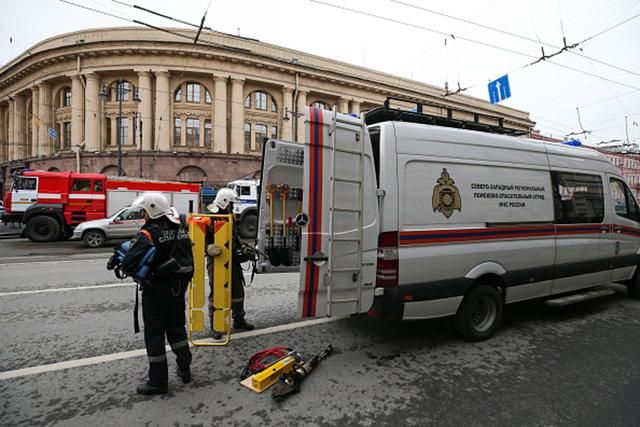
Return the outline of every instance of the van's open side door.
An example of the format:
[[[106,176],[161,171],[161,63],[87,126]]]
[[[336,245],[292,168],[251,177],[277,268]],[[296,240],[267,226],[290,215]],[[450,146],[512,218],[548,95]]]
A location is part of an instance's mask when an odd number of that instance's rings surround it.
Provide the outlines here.
[[[299,303],[300,317],[339,316],[368,311],[373,301],[376,262],[378,227],[378,215],[372,150],[368,134],[362,120],[330,111],[313,108],[308,108],[306,119],[306,142],[304,146],[303,211],[297,221],[302,227]]]

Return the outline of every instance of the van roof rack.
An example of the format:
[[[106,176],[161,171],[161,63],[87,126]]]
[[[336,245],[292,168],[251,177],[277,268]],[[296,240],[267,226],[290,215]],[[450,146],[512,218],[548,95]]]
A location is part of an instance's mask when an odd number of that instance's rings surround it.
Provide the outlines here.
[[[365,121],[367,125],[370,125],[387,121],[396,121],[416,123],[472,130],[514,136],[521,136],[529,133],[523,130],[504,128],[504,118],[497,116],[444,106],[436,104],[417,101],[413,99],[393,97],[389,97],[384,101],[384,106],[375,108],[369,111],[365,115]],[[403,110],[390,107],[390,100],[394,100],[411,103],[415,103],[415,108],[411,110]],[[423,106],[429,106],[439,108],[446,111],[446,116],[423,113]],[[454,111],[473,115],[475,120],[471,121],[452,118]],[[481,117],[494,119],[499,125],[493,125],[479,122]]]

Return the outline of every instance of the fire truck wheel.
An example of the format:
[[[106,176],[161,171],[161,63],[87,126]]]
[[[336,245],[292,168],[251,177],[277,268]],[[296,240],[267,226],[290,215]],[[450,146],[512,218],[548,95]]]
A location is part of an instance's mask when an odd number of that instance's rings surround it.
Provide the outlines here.
[[[37,216],[32,218],[26,223],[25,234],[29,240],[36,242],[49,242],[57,240],[60,236],[61,230],[60,224],[55,218],[47,216]]]
[[[103,232],[99,230],[90,230],[84,233],[83,239],[85,246],[91,248],[97,248],[103,246],[106,240],[106,238]]]
[[[257,233],[257,215],[254,213],[249,213],[244,216],[239,224],[239,232],[242,237],[247,238],[255,238]]]
[[[465,297],[455,317],[455,325],[458,332],[466,341],[480,341],[490,338],[498,327],[501,321],[503,308],[501,296],[498,291],[494,286],[487,284],[481,284],[470,291]]]

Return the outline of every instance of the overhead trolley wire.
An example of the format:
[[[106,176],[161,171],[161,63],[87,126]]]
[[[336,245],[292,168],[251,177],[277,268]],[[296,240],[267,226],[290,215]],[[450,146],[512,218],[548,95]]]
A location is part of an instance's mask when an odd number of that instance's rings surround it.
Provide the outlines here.
[[[377,15],[373,13],[334,4],[318,0],[309,0],[312,2],[326,6],[358,14],[393,23],[414,28],[441,35],[449,36],[461,40],[487,47],[530,58],[538,61],[542,58],[525,53],[493,44],[452,34],[446,33],[441,31],[400,20]],[[640,87],[634,86],[611,79],[602,77],[586,71],[551,61],[545,58],[544,61],[566,69],[570,70],[593,77],[604,80],[623,86],[640,91]],[[454,93],[444,94],[446,96],[458,93],[480,84],[480,83],[460,89]],[[528,64],[517,69],[524,68],[534,64]]]
[[[640,76],[640,73],[635,72],[586,55],[581,53],[570,50],[570,49],[578,46],[588,40],[597,36],[596,35],[575,44],[568,46],[561,47],[528,37],[522,35],[472,21],[420,6],[415,5],[401,0],[389,0],[392,2],[429,13],[441,16],[467,24],[526,41],[538,44],[558,50],[558,52],[547,57],[554,56],[564,51],[567,51],[572,54],[586,59],[636,76]],[[600,33],[601,34],[609,30],[607,30]],[[625,22],[618,24],[621,25]],[[636,17],[640,15],[639,13]]]

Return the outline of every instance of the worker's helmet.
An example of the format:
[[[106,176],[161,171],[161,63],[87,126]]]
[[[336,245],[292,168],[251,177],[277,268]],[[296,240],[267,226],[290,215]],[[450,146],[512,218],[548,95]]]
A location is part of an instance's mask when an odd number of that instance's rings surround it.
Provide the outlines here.
[[[149,218],[154,219],[160,218],[161,216],[165,216],[173,222],[178,224],[180,219],[176,219],[169,203],[165,195],[159,192],[145,192],[133,201],[132,206],[138,206],[144,209],[148,213]]]
[[[232,189],[228,188],[223,188],[218,191],[214,200],[211,204],[207,206],[207,209],[213,213],[218,213],[224,210],[228,207],[230,203],[237,201],[237,196],[236,192]]]

